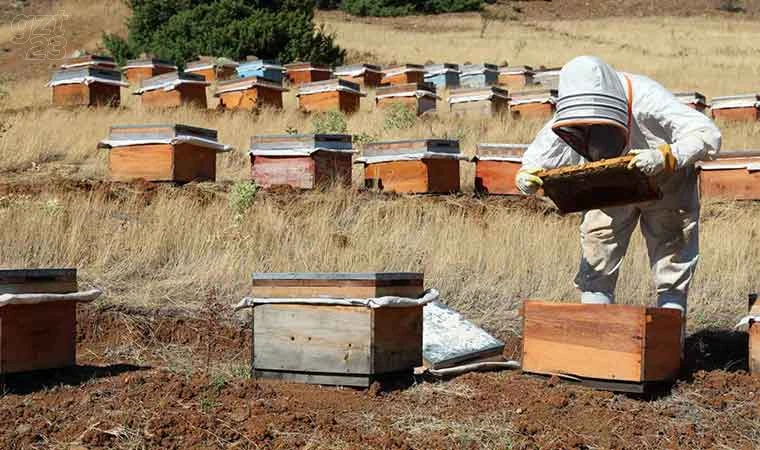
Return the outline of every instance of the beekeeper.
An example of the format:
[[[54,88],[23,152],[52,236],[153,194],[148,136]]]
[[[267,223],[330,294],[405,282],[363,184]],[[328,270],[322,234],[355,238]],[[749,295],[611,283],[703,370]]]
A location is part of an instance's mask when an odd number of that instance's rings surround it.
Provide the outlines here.
[[[580,228],[582,257],[575,284],[580,289],[582,303],[606,304],[614,303],[619,270],[633,231],[639,222],[646,243],[658,299],[657,306],[680,309],[685,315],[689,285],[694,274],[699,255],[698,231],[699,203],[695,165],[697,161],[716,158],[721,145],[721,133],[714,123],[703,114],[684,105],[658,83],[644,76],[617,72],[599,58],[582,56],[569,61],[560,71],[557,113],[543,128],[525,153],[521,169],[516,177],[516,185],[524,194],[534,194],[543,184],[535,174],[541,170],[620,156],[629,153],[635,155],[629,167],[655,177],[664,195],[661,200],[633,206],[625,206],[586,211]]]

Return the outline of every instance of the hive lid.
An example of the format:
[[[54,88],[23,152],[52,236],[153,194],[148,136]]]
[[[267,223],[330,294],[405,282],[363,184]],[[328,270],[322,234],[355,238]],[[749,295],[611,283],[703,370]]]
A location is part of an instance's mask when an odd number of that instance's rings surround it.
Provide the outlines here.
[[[113,69],[117,67],[117,65],[114,58],[108,56],[94,55],[89,54],[78,57],[67,59],[61,66],[62,69],[86,67],[97,67]]]
[[[82,83],[88,85],[94,83],[126,87],[128,84],[122,81],[121,73],[115,70],[95,67],[78,67],[80,68],[62,69],[56,70],[53,74],[51,79],[47,84],[48,87],[69,84],[78,84]]]
[[[424,66],[416,64],[401,64],[387,67],[383,69],[383,73],[385,77],[387,77],[402,74],[402,73],[419,72],[424,73],[425,71]]]
[[[477,153],[472,158],[473,161],[482,160],[517,162],[521,162],[523,156],[529,145],[527,144],[490,143],[481,143],[476,146]]]
[[[505,89],[494,86],[487,86],[489,87],[469,88],[456,89],[451,91],[448,101],[449,104],[463,103],[475,101],[490,100],[494,98],[501,98],[506,100],[509,98],[507,90]]]
[[[299,281],[417,281],[421,282],[424,281],[424,273],[414,272],[290,272],[270,273],[254,272],[252,275],[253,284],[265,283],[274,281],[278,282]]]
[[[438,99],[436,95],[436,86],[432,83],[425,82],[423,83],[410,83],[400,84],[378,87],[376,90],[375,98],[378,99],[389,97],[410,97],[414,96],[418,97],[432,97]]]
[[[240,64],[228,58],[220,57],[212,57],[202,56],[196,60],[188,62],[186,65],[185,71],[190,72],[212,68],[223,67],[237,68]]]
[[[499,72],[502,74],[522,74],[533,75],[534,73],[532,66],[504,66],[499,68]]]
[[[153,58],[145,58],[139,59],[128,60],[126,64],[123,69],[124,70],[132,68],[162,67],[177,70],[176,64],[171,61]]]
[[[364,144],[362,157],[357,159],[357,162],[366,163],[374,163],[405,160],[415,160],[432,158],[445,159],[463,159],[459,149],[459,140],[435,139],[412,139],[408,140],[387,141]]]
[[[99,148],[115,148],[129,146],[156,144],[170,144],[187,143],[224,153],[232,148],[217,141],[217,131],[215,130],[180,124],[159,124],[157,125],[118,125],[109,127],[109,137],[98,144]]]
[[[509,100],[510,104],[514,105],[526,103],[556,103],[558,92],[556,89],[542,89],[540,90],[534,90],[511,92],[509,96]]]
[[[460,69],[458,64],[448,63],[442,63],[438,64],[428,64],[424,66],[425,74],[427,76],[434,76],[440,74],[451,72],[459,73]]]
[[[4,269],[0,270],[0,284],[13,284],[31,282],[71,281],[77,281],[77,269],[73,268],[49,268],[45,269]]]
[[[700,93],[695,91],[689,92],[674,92],[673,95],[679,100],[685,103],[689,103],[706,104],[706,99],[704,95]]]
[[[720,170],[745,169],[751,172],[760,171],[760,150],[739,150],[735,151],[721,151],[716,160],[708,161],[698,161],[695,166],[701,170]]]
[[[466,64],[461,66],[461,71],[462,75],[470,75],[482,73],[487,72],[498,72],[498,67],[494,64],[484,63],[482,64]]]
[[[140,88],[133,92],[138,95],[147,92],[162,89],[166,91],[170,91],[183,84],[196,84],[206,86],[210,85],[202,75],[184,72],[178,72],[174,71],[145,79],[140,82]]]
[[[274,60],[266,60],[258,59],[239,64],[238,71],[265,69],[284,70],[283,66]]]
[[[721,96],[712,98],[712,109],[734,108],[753,107],[760,106],[760,94],[740,94],[742,95]]]
[[[559,80],[559,76],[561,68],[553,68],[547,69],[535,70],[533,77],[535,81],[545,87],[555,89],[558,87]]]
[[[323,71],[332,72],[331,66],[324,64],[319,64],[307,62],[293,62],[295,63],[285,64],[284,68],[289,72],[298,71]]]
[[[250,89],[256,87],[262,87],[285,92],[289,90],[283,87],[282,84],[259,77],[252,76],[248,77],[232,79],[218,82],[216,91],[214,95],[218,97],[220,94]]]
[[[306,83],[299,86],[297,96],[314,94],[337,91],[350,93],[361,96],[366,96],[366,93],[361,92],[359,84],[342,79],[331,79],[328,80]]]
[[[354,64],[352,65],[346,65],[337,67],[334,71],[334,76],[360,76],[368,72],[377,73],[383,72],[380,66],[369,64]]]
[[[352,140],[352,135],[336,134],[296,134],[294,135],[259,135],[251,137],[251,145],[249,154],[255,156],[307,156],[318,151],[343,152],[353,153]]]

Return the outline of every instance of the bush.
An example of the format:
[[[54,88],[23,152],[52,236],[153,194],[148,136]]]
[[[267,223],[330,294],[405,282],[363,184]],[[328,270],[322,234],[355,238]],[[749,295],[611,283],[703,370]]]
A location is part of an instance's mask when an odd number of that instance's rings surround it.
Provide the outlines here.
[[[114,35],[104,36],[104,44],[114,57],[120,60],[135,57],[143,52],[181,63],[201,55],[212,55],[241,60],[250,55],[268,59],[276,59],[284,63],[300,60],[329,64],[342,64],[346,52],[335,44],[333,35],[313,25],[313,0],[214,0],[210,1],[194,0],[126,0],[134,12],[128,23],[129,34],[127,40]]]
[[[483,4],[483,0],[343,0],[341,4],[341,8],[350,14],[361,16],[400,16],[414,14],[432,14],[481,10]]]
[[[384,121],[384,130],[390,130],[407,129],[413,127],[416,123],[418,118],[414,111],[402,104],[396,103],[389,106],[386,111]]]
[[[258,186],[251,182],[238,182],[233,186],[229,195],[229,203],[236,219],[238,219],[242,217],[248,209],[253,206],[256,194],[258,190]]]
[[[325,111],[327,112],[315,113],[312,117],[312,125],[313,129],[312,133],[317,134],[345,134],[348,128],[345,115],[339,111]]]

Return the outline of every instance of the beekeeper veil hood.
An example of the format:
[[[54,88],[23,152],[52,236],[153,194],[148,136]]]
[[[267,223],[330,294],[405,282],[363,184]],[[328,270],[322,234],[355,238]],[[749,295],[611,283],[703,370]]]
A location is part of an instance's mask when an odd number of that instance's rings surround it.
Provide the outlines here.
[[[588,160],[593,161],[620,156],[628,143],[631,117],[630,85],[626,88],[617,72],[599,58],[588,56],[583,56],[572,59],[560,71],[557,110],[552,130],[574,150]]]

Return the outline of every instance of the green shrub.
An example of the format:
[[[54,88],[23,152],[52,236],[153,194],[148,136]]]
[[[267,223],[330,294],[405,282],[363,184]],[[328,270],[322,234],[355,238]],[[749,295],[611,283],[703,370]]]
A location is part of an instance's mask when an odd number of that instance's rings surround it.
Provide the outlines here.
[[[312,133],[317,134],[345,134],[348,128],[345,115],[339,111],[327,111],[325,112],[315,113],[312,117]]]
[[[418,118],[414,111],[402,104],[397,103],[389,106],[386,111],[384,119],[384,128],[387,130],[391,130],[406,129],[410,128],[416,124]]]
[[[341,8],[350,14],[361,16],[400,16],[414,14],[433,14],[468,11],[476,11],[481,9],[483,4],[483,0],[342,0]]]
[[[314,25],[313,18],[314,0],[207,0],[126,0],[134,12],[128,22],[129,35],[126,40],[114,35],[104,36],[104,44],[114,57],[120,60],[135,57],[143,52],[174,61],[181,64],[200,55],[212,55],[241,60],[250,55],[287,62],[304,60],[316,63],[341,64],[346,53],[335,44],[333,35]]]
[[[236,219],[242,217],[248,209],[253,206],[258,187],[255,183],[249,182],[238,182],[233,186],[229,195],[229,203]]]

